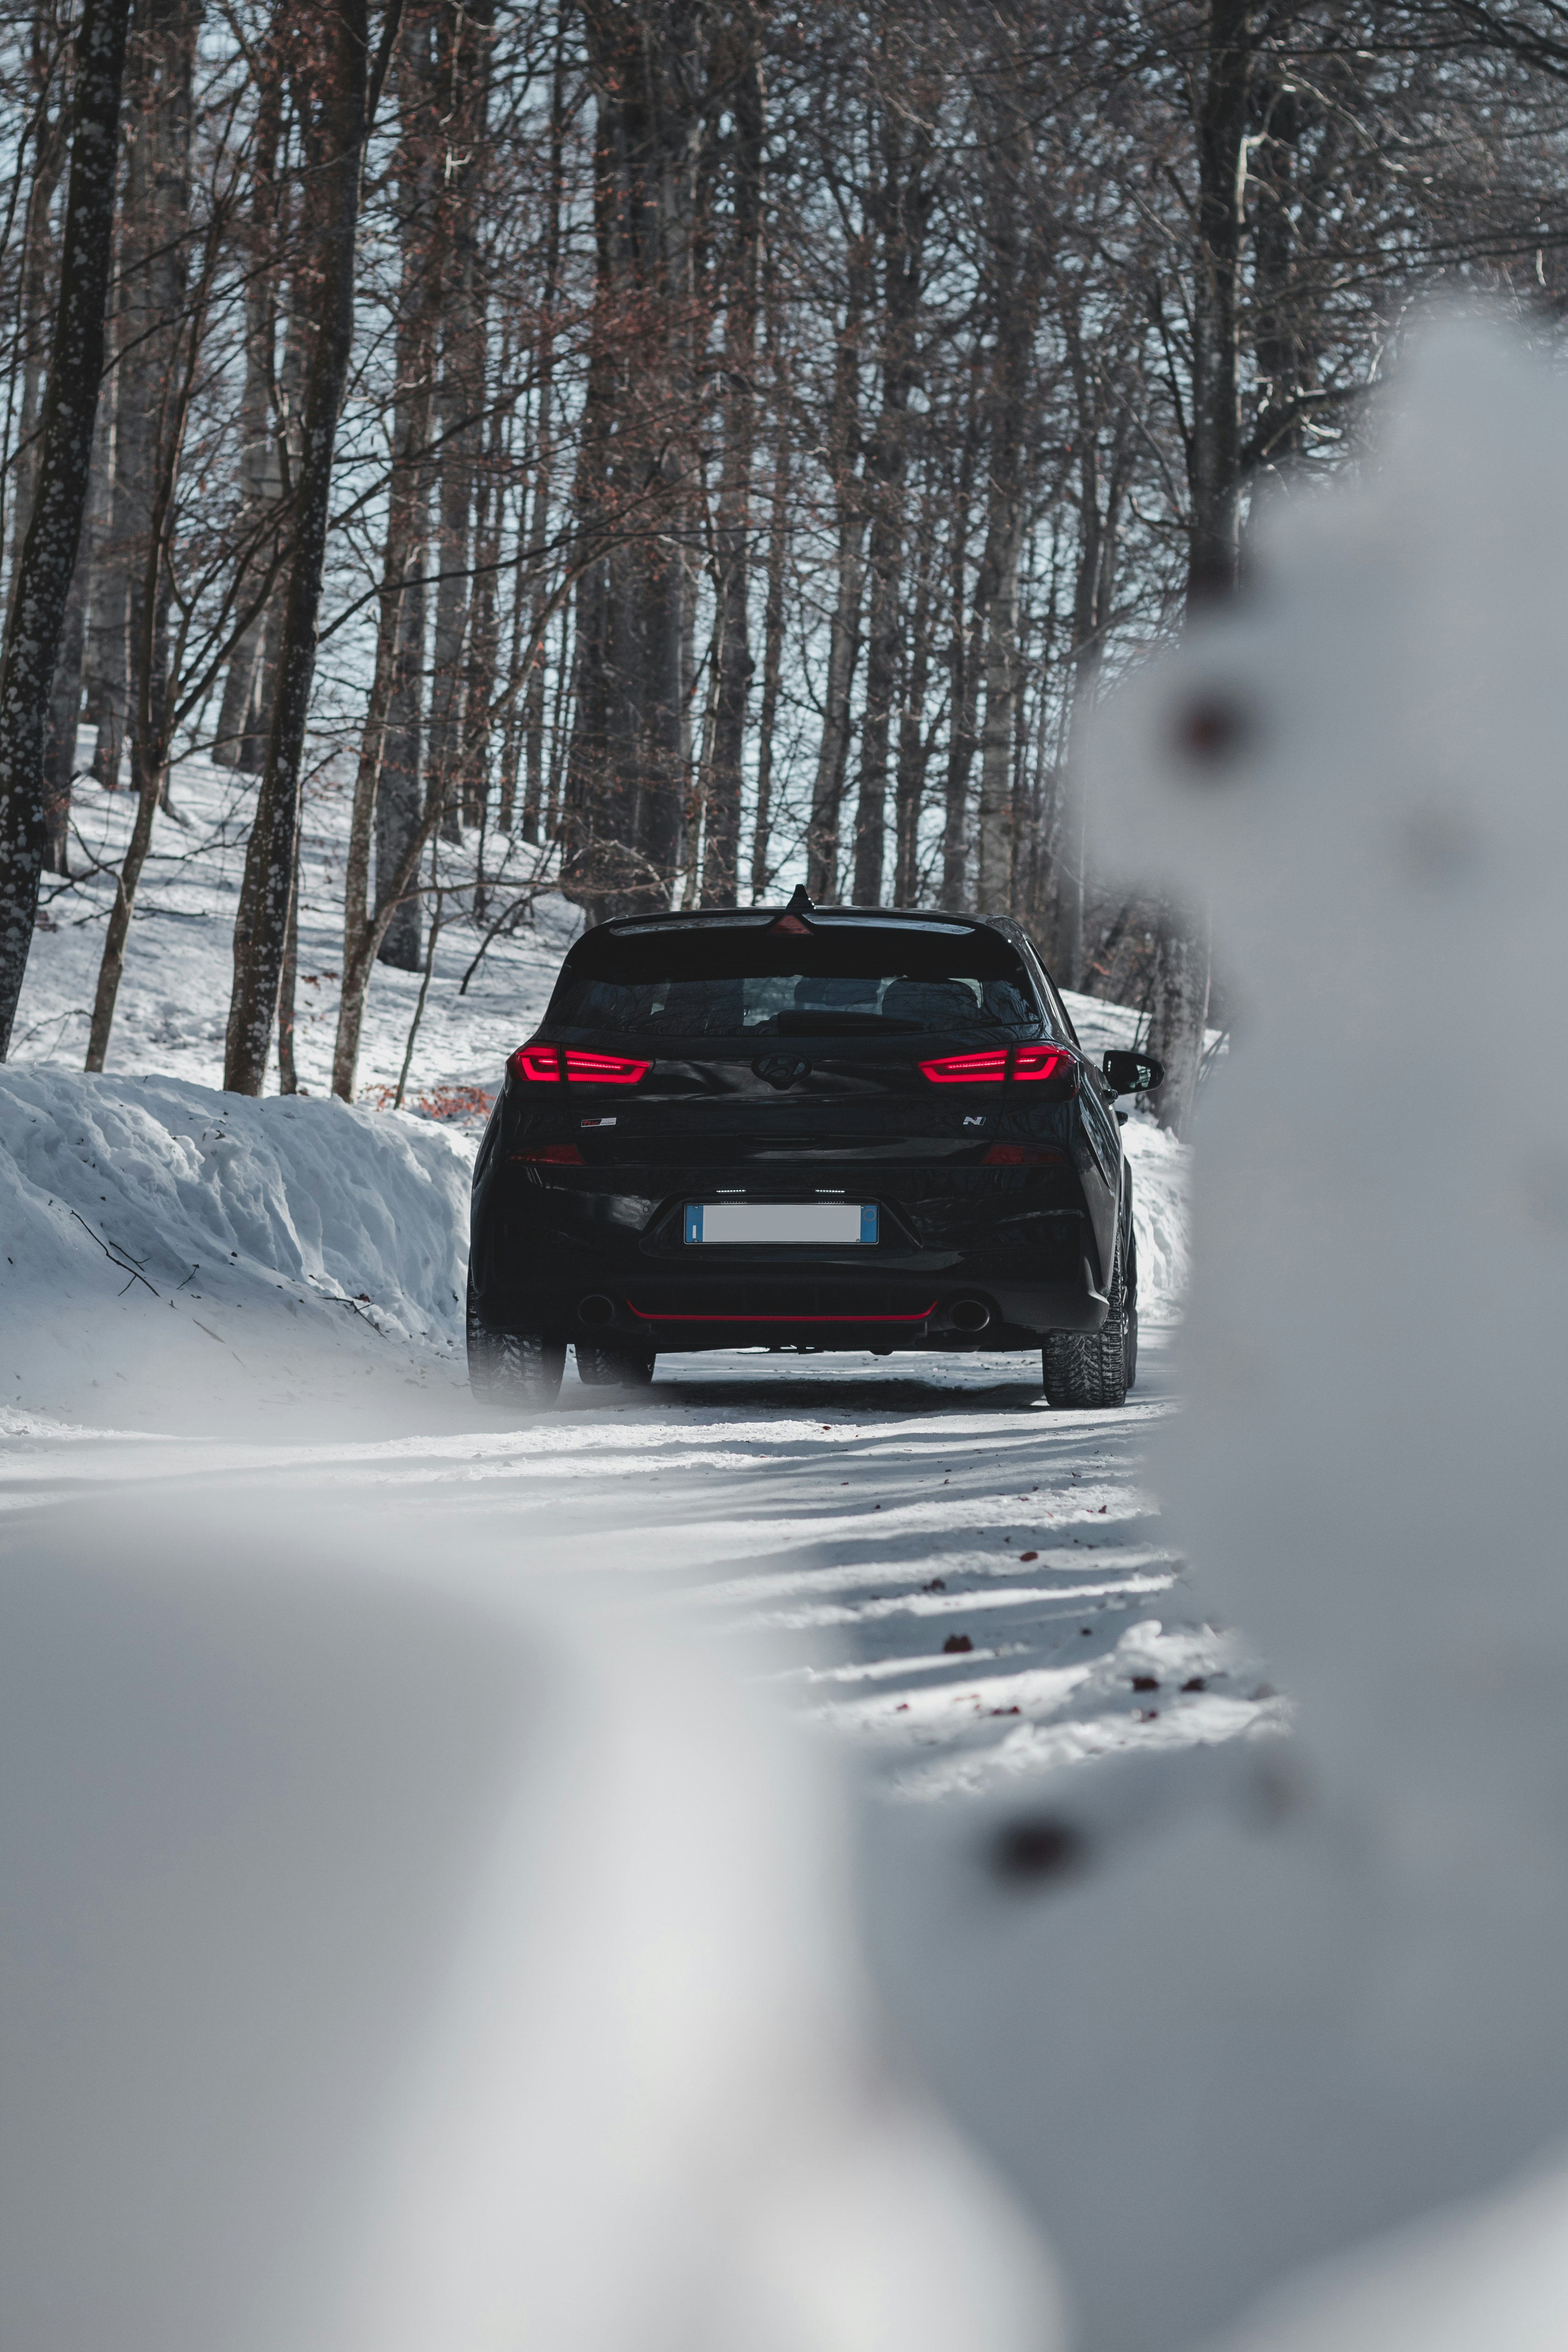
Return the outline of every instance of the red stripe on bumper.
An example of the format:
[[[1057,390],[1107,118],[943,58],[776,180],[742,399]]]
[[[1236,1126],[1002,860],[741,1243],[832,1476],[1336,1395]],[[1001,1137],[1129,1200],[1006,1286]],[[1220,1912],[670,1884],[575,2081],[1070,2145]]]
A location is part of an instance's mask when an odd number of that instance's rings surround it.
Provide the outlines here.
[[[834,1323],[857,1325],[878,1324],[907,1324],[926,1321],[936,1310],[936,1302],[932,1302],[927,1308],[910,1315],[889,1315],[880,1314],[802,1316],[799,1315],[665,1314],[644,1312],[627,1300],[628,1309],[639,1319],[654,1322],[773,1324],[796,1323],[817,1325]]]

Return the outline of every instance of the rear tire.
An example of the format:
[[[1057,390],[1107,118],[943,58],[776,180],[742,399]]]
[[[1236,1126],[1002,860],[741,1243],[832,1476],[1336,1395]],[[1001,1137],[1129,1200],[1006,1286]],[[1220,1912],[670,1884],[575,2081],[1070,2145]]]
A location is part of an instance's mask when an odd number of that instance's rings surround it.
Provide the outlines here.
[[[467,1318],[467,1355],[471,1391],[476,1397],[494,1403],[526,1410],[541,1410],[554,1402],[560,1388],[565,1361],[565,1342],[551,1340],[542,1333],[492,1330],[482,1322],[470,1301]]]
[[[580,1341],[574,1343],[579,1378],[584,1384],[598,1387],[646,1387],[652,1381],[654,1365],[654,1354],[635,1348]]]
[[[1136,1363],[1136,1310],[1130,1301],[1124,1274],[1120,1235],[1109,1290],[1109,1309],[1104,1324],[1095,1332],[1057,1332],[1047,1335],[1041,1357],[1045,1394],[1053,1408],[1088,1410],[1120,1408],[1124,1403]]]

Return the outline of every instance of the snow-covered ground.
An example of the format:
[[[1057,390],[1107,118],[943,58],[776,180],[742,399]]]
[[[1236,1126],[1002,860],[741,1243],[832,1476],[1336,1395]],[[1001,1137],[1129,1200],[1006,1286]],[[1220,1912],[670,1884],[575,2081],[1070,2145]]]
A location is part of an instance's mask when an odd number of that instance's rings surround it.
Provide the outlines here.
[[[287,1512],[286,1552],[337,1528],[343,1544],[457,1577],[483,1558],[525,1590],[601,1595],[619,1623],[656,1627],[665,1651],[731,1661],[758,1700],[779,1700],[831,1771],[862,1792],[873,1813],[967,1814],[1088,1759],[1164,1764],[1276,1728],[1284,1710],[1244,1643],[1197,1604],[1142,1475],[1146,1442],[1175,1409],[1170,1353],[1186,1283],[1186,1155],[1145,1117],[1129,1122],[1140,1232],[1144,1356],[1136,1395],[1120,1414],[1053,1412],[1041,1399],[1038,1360],[1002,1353],[880,1359],[747,1351],[663,1360],[651,1391],[624,1400],[567,1380],[558,1407],[517,1425],[476,1406],[466,1389],[461,1328],[468,1172],[486,1093],[539,1015],[576,913],[549,895],[514,936],[497,939],[463,990],[482,933],[455,918],[442,933],[404,1111],[385,1108],[403,1055],[419,976],[376,971],[357,1105],[326,1093],[334,1013],[342,805],[325,792],[311,805],[300,917],[299,1096],[250,1100],[218,1091],[239,848],[232,780],[195,763],[175,780],[182,824],[162,819],[131,942],[108,1074],[78,1070],[109,887],[100,872],[52,893],[29,972],[15,1059],[0,1074],[0,1516],[14,1559],[37,1543],[74,1562],[123,1527],[126,1543],[188,1554],[212,1525],[237,1570]],[[128,808],[84,787],[78,827],[95,862],[119,844]],[[1134,1039],[1134,1015],[1083,998],[1073,1004],[1090,1049]],[[993,2225],[976,2219],[951,2256],[956,2281]],[[933,2249],[970,2191],[951,2189]],[[982,2261],[998,2290],[1014,2271]],[[899,2163],[921,2142],[906,2125]]]

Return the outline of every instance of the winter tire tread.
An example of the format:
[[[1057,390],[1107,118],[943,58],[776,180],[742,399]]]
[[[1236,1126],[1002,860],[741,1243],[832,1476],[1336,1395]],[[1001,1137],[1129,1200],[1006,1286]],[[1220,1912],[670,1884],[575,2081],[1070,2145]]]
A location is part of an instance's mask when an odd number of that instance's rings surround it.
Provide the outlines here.
[[[579,1378],[584,1384],[599,1387],[643,1387],[653,1380],[654,1355],[642,1349],[580,1340],[574,1343]]]
[[[1119,1236],[1109,1291],[1110,1303],[1104,1324],[1093,1332],[1052,1332],[1046,1337],[1042,1352],[1043,1386],[1048,1402],[1057,1409],[1094,1410],[1121,1408],[1136,1371],[1136,1308],[1124,1274],[1124,1253]]]
[[[564,1370],[565,1343],[552,1340],[542,1333],[497,1330],[485,1326],[470,1305],[467,1320],[467,1354],[471,1389],[476,1395],[498,1404],[538,1410],[550,1405],[558,1396]]]

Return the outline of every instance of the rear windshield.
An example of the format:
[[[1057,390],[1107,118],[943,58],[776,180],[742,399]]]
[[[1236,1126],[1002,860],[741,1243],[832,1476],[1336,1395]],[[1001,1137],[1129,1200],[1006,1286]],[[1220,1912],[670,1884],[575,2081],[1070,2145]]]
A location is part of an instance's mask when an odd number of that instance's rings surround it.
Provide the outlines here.
[[[549,1013],[551,1029],[581,1035],[669,1035],[685,1039],[920,1034],[1032,1040],[1055,1034],[1019,960],[1000,935],[929,936],[868,928],[863,933],[847,929],[801,936],[771,932],[619,936],[594,932],[569,958]]]

